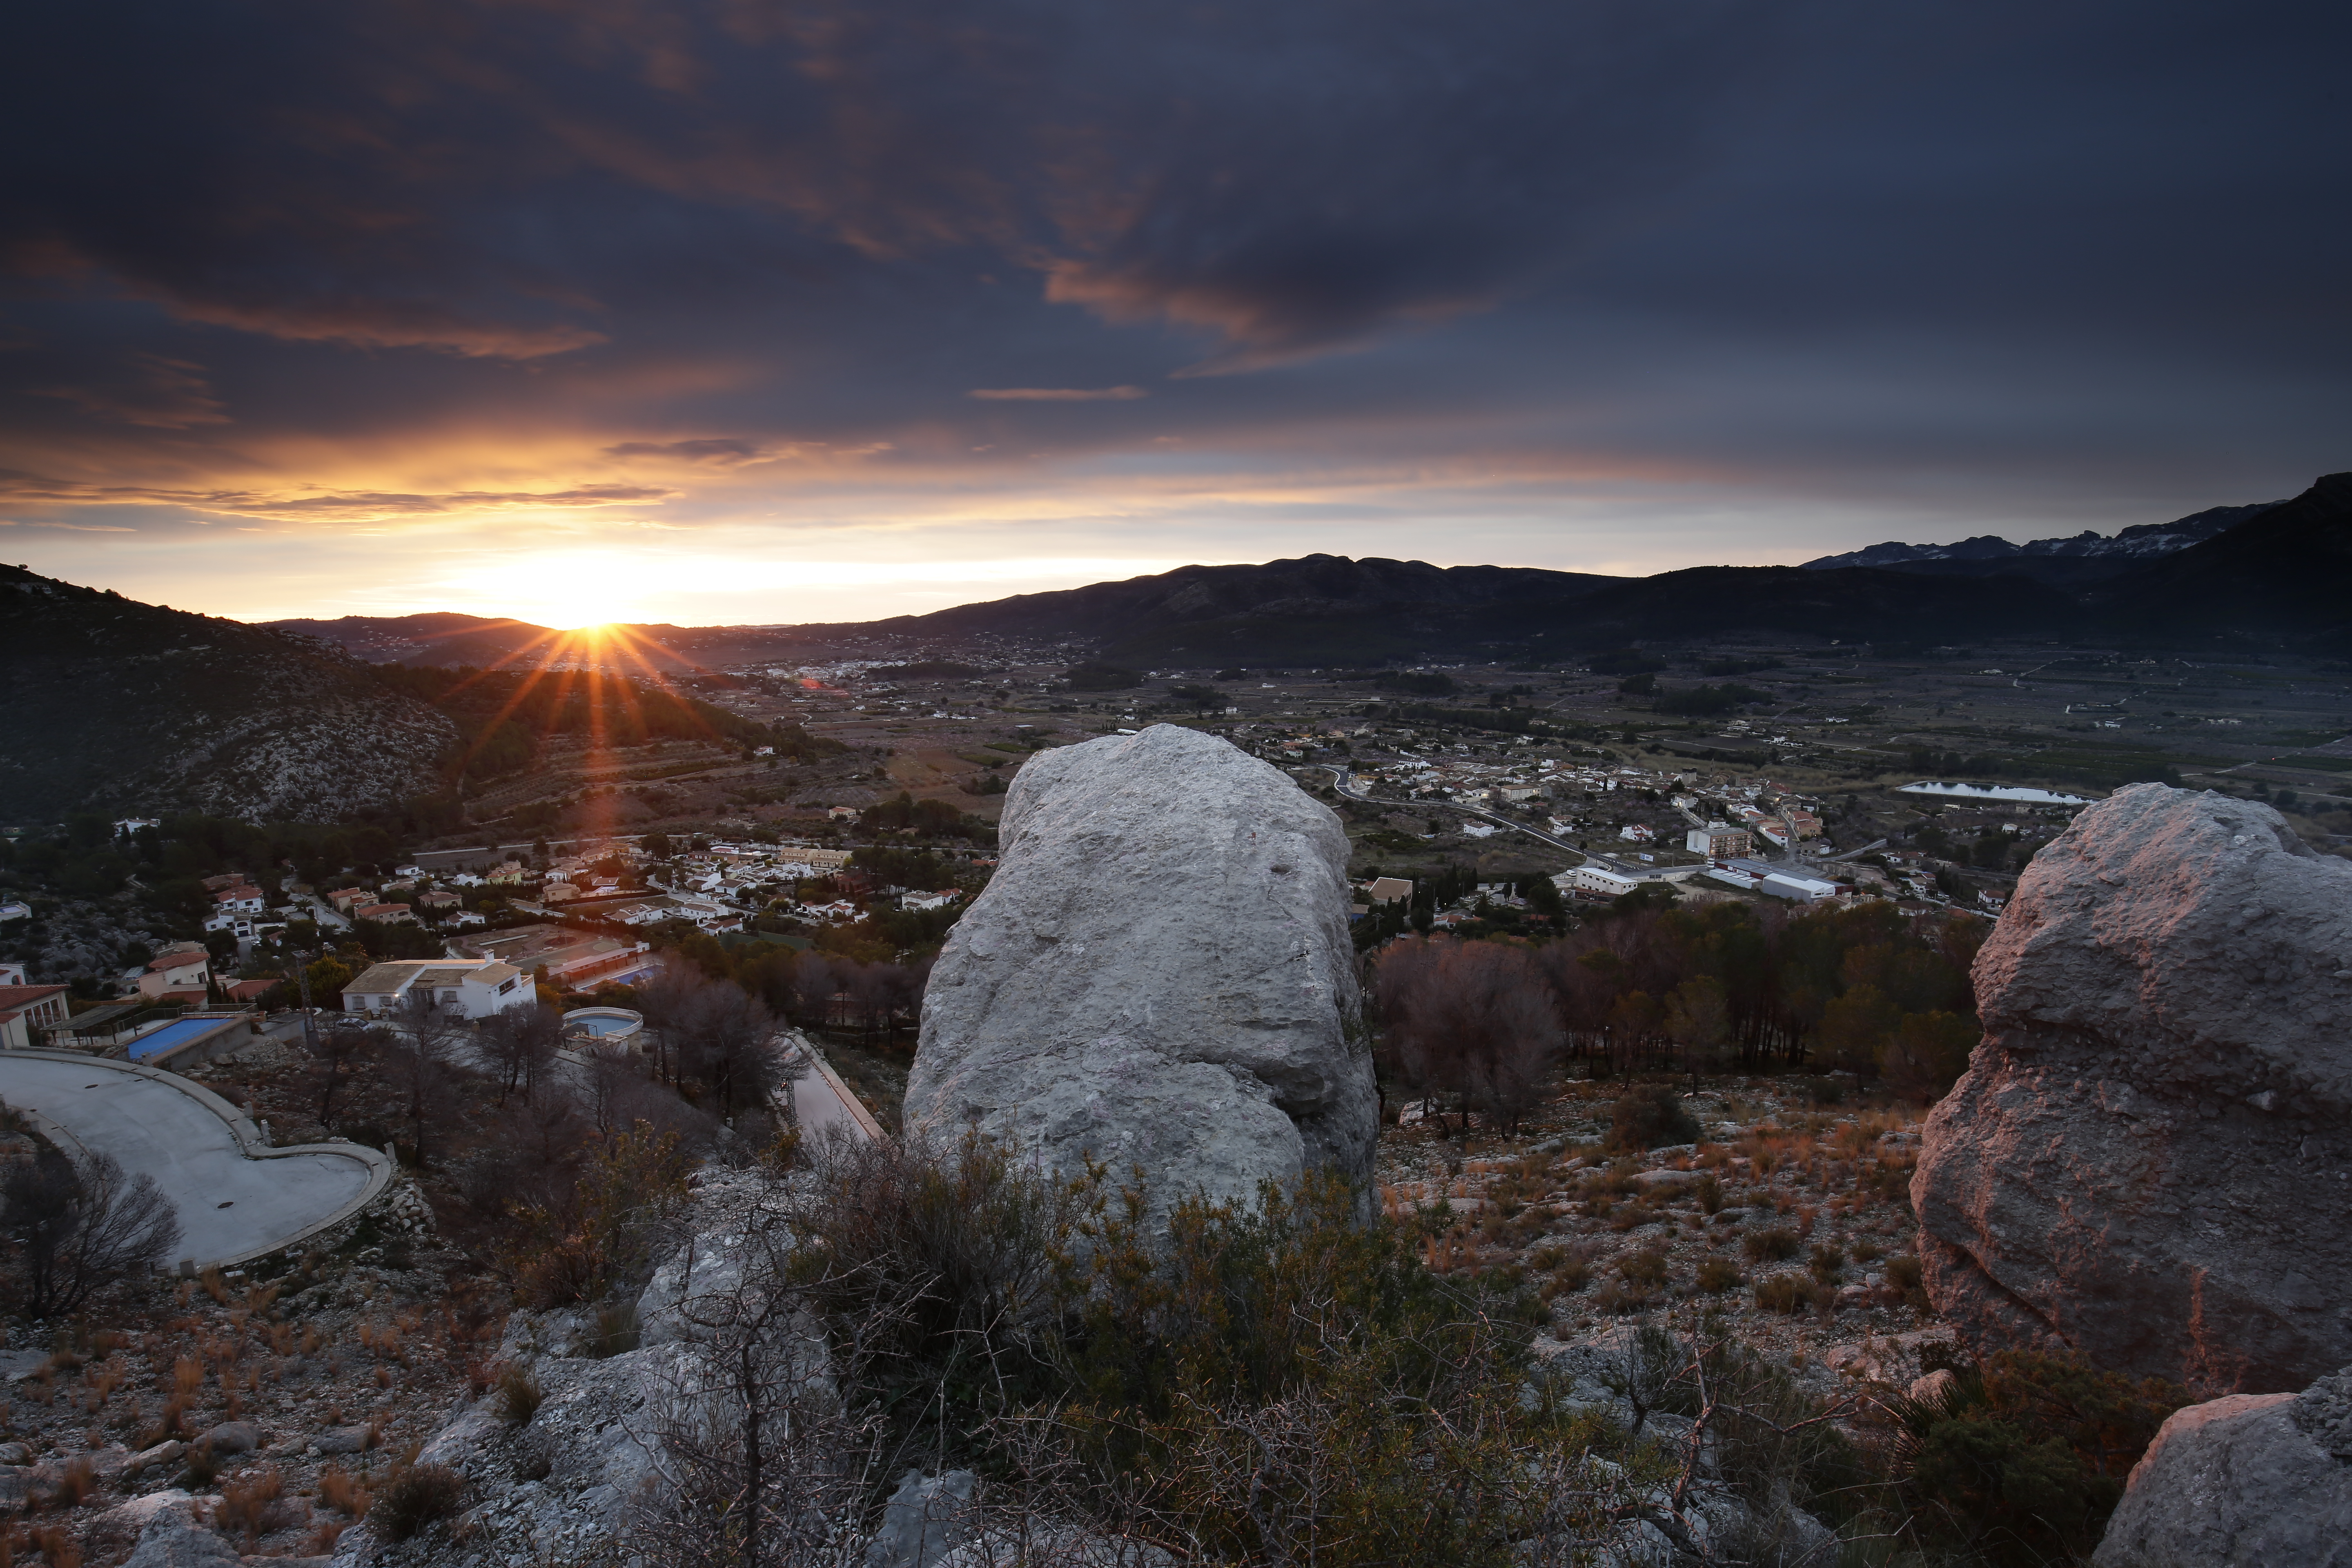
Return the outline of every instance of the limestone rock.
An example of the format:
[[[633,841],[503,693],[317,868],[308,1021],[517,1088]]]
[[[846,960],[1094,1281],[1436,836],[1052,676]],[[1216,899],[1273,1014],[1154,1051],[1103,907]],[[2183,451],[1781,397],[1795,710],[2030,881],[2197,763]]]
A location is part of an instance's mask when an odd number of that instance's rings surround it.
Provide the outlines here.
[[[2013,1345],[2076,1349],[2105,1367],[2236,1392],[2297,1388],[2352,1358],[2352,1234],[2342,1225],[2352,1183],[2352,863],[2311,852],[2268,806],[2150,784],[2129,787],[2084,814],[2032,863],[1975,965],[1978,1007],[1987,1030],[1965,1076],[1928,1118],[1914,1187],[1927,1290],[1937,1310],[1981,1350]]]
[[[2352,1376],[2342,1373],[2319,1381],[2303,1394],[2236,1394],[2181,1409],[2168,1419],[2128,1479],[2127,1488],[2092,1560],[2095,1568],[2238,1568],[2242,1565],[2294,1564],[2298,1568],[2352,1568],[2352,1458],[2331,1449],[2346,1438]]]
[[[1369,1179],[1378,1103],[1368,1051],[1357,1034],[1359,999],[1348,921],[1347,841],[1336,816],[1276,769],[1213,737],[1169,725],[1036,754],[1018,773],[1006,801],[997,875],[953,931],[929,980],[905,1109],[908,1126],[950,1140],[972,1123],[1070,1170],[1089,1151],[1119,1178],[1139,1165],[1158,1208],[1197,1192],[1217,1200],[1252,1200],[1260,1181],[1328,1166],[1360,1184]]]
[[[370,1447],[371,1432],[365,1426],[347,1426],[325,1430],[311,1438],[309,1444],[310,1452],[319,1456],[337,1456],[362,1452]]]
[[[220,1423],[204,1433],[194,1445],[197,1448],[217,1456],[234,1455],[250,1452],[259,1447],[263,1439],[258,1430],[251,1424],[240,1421]]]
[[[124,1568],[238,1568],[240,1558],[235,1548],[215,1532],[194,1521],[192,1500],[184,1491],[154,1494],[166,1501],[152,1507]]]
[[[909,1470],[886,1504],[883,1522],[865,1547],[864,1568],[933,1568],[974,1534],[969,1518],[977,1486],[977,1477],[966,1469],[927,1478],[918,1470]]]
[[[495,1360],[525,1367],[542,1390],[542,1402],[527,1426],[502,1417],[496,1391],[460,1407],[422,1447],[416,1463],[447,1467],[467,1479],[469,1507],[453,1527],[389,1549],[365,1521],[344,1532],[335,1550],[337,1568],[389,1563],[406,1568],[476,1568],[482,1563],[591,1561],[645,1526],[644,1508],[662,1491],[660,1416],[673,1389],[677,1347],[693,1331],[679,1316],[690,1298],[725,1290],[741,1278],[732,1247],[741,1240],[741,1215],[762,1193],[761,1178],[751,1173],[706,1169],[689,1213],[679,1217],[692,1242],[663,1264],[635,1303],[643,1338],[639,1348],[604,1357],[593,1355],[593,1315],[581,1312],[511,1313]]]

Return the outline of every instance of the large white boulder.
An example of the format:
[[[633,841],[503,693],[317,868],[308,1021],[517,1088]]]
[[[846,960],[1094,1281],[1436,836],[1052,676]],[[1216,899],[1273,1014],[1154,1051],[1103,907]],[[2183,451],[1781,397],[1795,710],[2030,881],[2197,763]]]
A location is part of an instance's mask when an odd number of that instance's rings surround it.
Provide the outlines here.
[[[1968,1072],[1929,1116],[1913,1190],[1928,1292],[1940,1314],[1985,1350],[2012,1344],[2079,1351],[2099,1365],[2229,1393],[2294,1390],[2352,1359],[2352,1236],[2340,1222],[2352,1198],[2352,862],[2313,852],[2269,806],[2145,784],[2091,808],[2032,862],[1974,968],[1984,1035]]]
[[[904,1116],[916,1133],[950,1141],[973,1125],[1068,1172],[1091,1154],[1122,1184],[1139,1168],[1155,1214],[1187,1195],[1248,1203],[1262,1182],[1328,1167],[1360,1184],[1369,1179],[1378,1104],[1348,930],[1347,839],[1335,815],[1278,771],[1217,738],[1171,725],[1038,753],[1019,772],[1007,799],[996,877],[954,929],[930,977]]]

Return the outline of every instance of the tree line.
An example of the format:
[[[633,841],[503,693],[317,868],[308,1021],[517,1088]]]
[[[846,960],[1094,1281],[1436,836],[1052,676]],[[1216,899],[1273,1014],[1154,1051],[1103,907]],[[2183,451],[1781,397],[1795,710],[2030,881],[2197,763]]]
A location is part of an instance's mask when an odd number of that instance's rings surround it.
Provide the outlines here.
[[[1882,1077],[1898,1092],[1934,1099],[1959,1075],[1979,1036],[1969,971],[1987,928],[1968,917],[1909,918],[1876,900],[1844,910],[1783,910],[1731,903],[1688,910],[1632,905],[1554,941],[1532,943],[1415,935],[1396,938],[1369,958],[1368,990],[1381,1029],[1381,1065],[1390,1081],[1412,1097],[1512,1127],[1536,1103],[1545,1079],[1572,1060],[1598,1074],[1642,1070],[1706,1071],[1829,1068]]]

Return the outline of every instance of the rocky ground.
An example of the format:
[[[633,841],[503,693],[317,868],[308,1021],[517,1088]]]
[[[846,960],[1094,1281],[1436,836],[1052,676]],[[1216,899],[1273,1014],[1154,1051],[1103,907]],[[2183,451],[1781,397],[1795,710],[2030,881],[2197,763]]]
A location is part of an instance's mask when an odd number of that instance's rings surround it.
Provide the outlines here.
[[[407,1183],[394,1209],[278,1278],[206,1277],[110,1304],[54,1338],[20,1334],[12,1346],[0,1464],[0,1504],[16,1510],[5,1558],[107,1568],[124,1562],[157,1509],[175,1510],[237,1556],[324,1556],[394,1469],[491,1386],[504,1355],[505,1299],[436,1227],[436,1209],[460,1229],[472,1211],[456,1174]],[[1382,1129],[1377,1178],[1389,1212],[1417,1222],[1434,1268],[1519,1268],[1551,1308],[1548,1354],[1571,1353],[1643,1315],[1710,1325],[1772,1352],[1818,1394],[1918,1375],[1920,1348],[1945,1339],[1917,1291],[1906,1187],[1917,1146],[1916,1110],[1861,1097],[1818,1104],[1819,1080],[1726,1077],[1680,1100],[1703,1131],[1694,1143],[1621,1153],[1607,1147],[1616,1100],[1637,1087],[1622,1080],[1571,1080],[1510,1136],[1433,1116]],[[203,1069],[211,1086],[280,1120],[280,1141],[312,1132],[300,1108],[305,1086],[291,1055],[263,1043],[246,1059]]]
[[[1946,1342],[1921,1293],[1906,1184],[1917,1155],[1919,1111],[1911,1104],[1855,1095],[1836,1105],[1817,1104],[1810,1086],[1852,1081],[1726,1077],[1678,1097],[1702,1132],[1698,1142],[1641,1151],[1611,1150],[1612,1111],[1620,1098],[1642,1087],[1621,1080],[1572,1081],[1509,1137],[1478,1128],[1464,1137],[1459,1117],[1425,1117],[1383,1131],[1377,1175],[1385,1210],[1423,1226],[1424,1258],[1438,1269],[1518,1268],[1549,1307],[1554,1344],[1582,1341],[1630,1316],[1664,1314],[1695,1323],[1701,1318],[1784,1361],[1821,1393],[1861,1378],[1906,1383],[1919,1373],[1919,1347]]]
[[[151,1512],[140,1500],[184,1489],[197,1495],[197,1515],[242,1553],[291,1558],[323,1554],[368,1506],[371,1489],[445,1420],[450,1408],[486,1386],[505,1315],[499,1302],[477,1290],[449,1291],[424,1201],[410,1188],[342,1239],[339,1247],[271,1279],[214,1273],[103,1304],[50,1341],[21,1332],[10,1342],[11,1379],[0,1414],[11,1441],[0,1445],[0,1505],[17,1516],[7,1527],[5,1562],[39,1551],[52,1568],[107,1568],[124,1560]]]

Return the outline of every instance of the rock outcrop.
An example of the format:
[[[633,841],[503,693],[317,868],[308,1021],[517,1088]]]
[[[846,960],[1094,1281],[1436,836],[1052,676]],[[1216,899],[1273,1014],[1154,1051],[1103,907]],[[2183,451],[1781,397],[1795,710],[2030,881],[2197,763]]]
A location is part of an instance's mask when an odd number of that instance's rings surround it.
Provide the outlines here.
[[[1965,1076],[1928,1118],[1914,1186],[1927,1289],[1938,1310],[1982,1350],[2014,1345],[2075,1349],[2105,1368],[2169,1378],[2217,1392],[2296,1389],[2352,1358],[2352,863],[2309,850],[2272,809],[2226,796],[2137,784],[2086,812],[2032,863],[1975,966],[1978,1005],[1986,1031]]]
[[[2093,1561],[2094,1568],[2232,1568],[2254,1564],[2294,1564],[2298,1568],[2352,1568],[2352,1367],[2315,1383],[2302,1394],[2238,1394],[2184,1408],[2168,1418],[2137,1467]]]
[[[1276,769],[1213,737],[1169,725],[1036,754],[1014,779],[1002,823],[1001,865],[990,887],[956,926],[930,977],[905,1108],[908,1127],[950,1139],[973,1124],[1070,1170],[1089,1152],[1119,1177],[1140,1166],[1157,1207],[1198,1192],[1216,1200],[1251,1200],[1260,1182],[1328,1166],[1361,1184],[1369,1178],[1378,1104],[1369,1052],[1357,1029],[1359,997],[1348,927],[1347,840],[1335,816]]]

